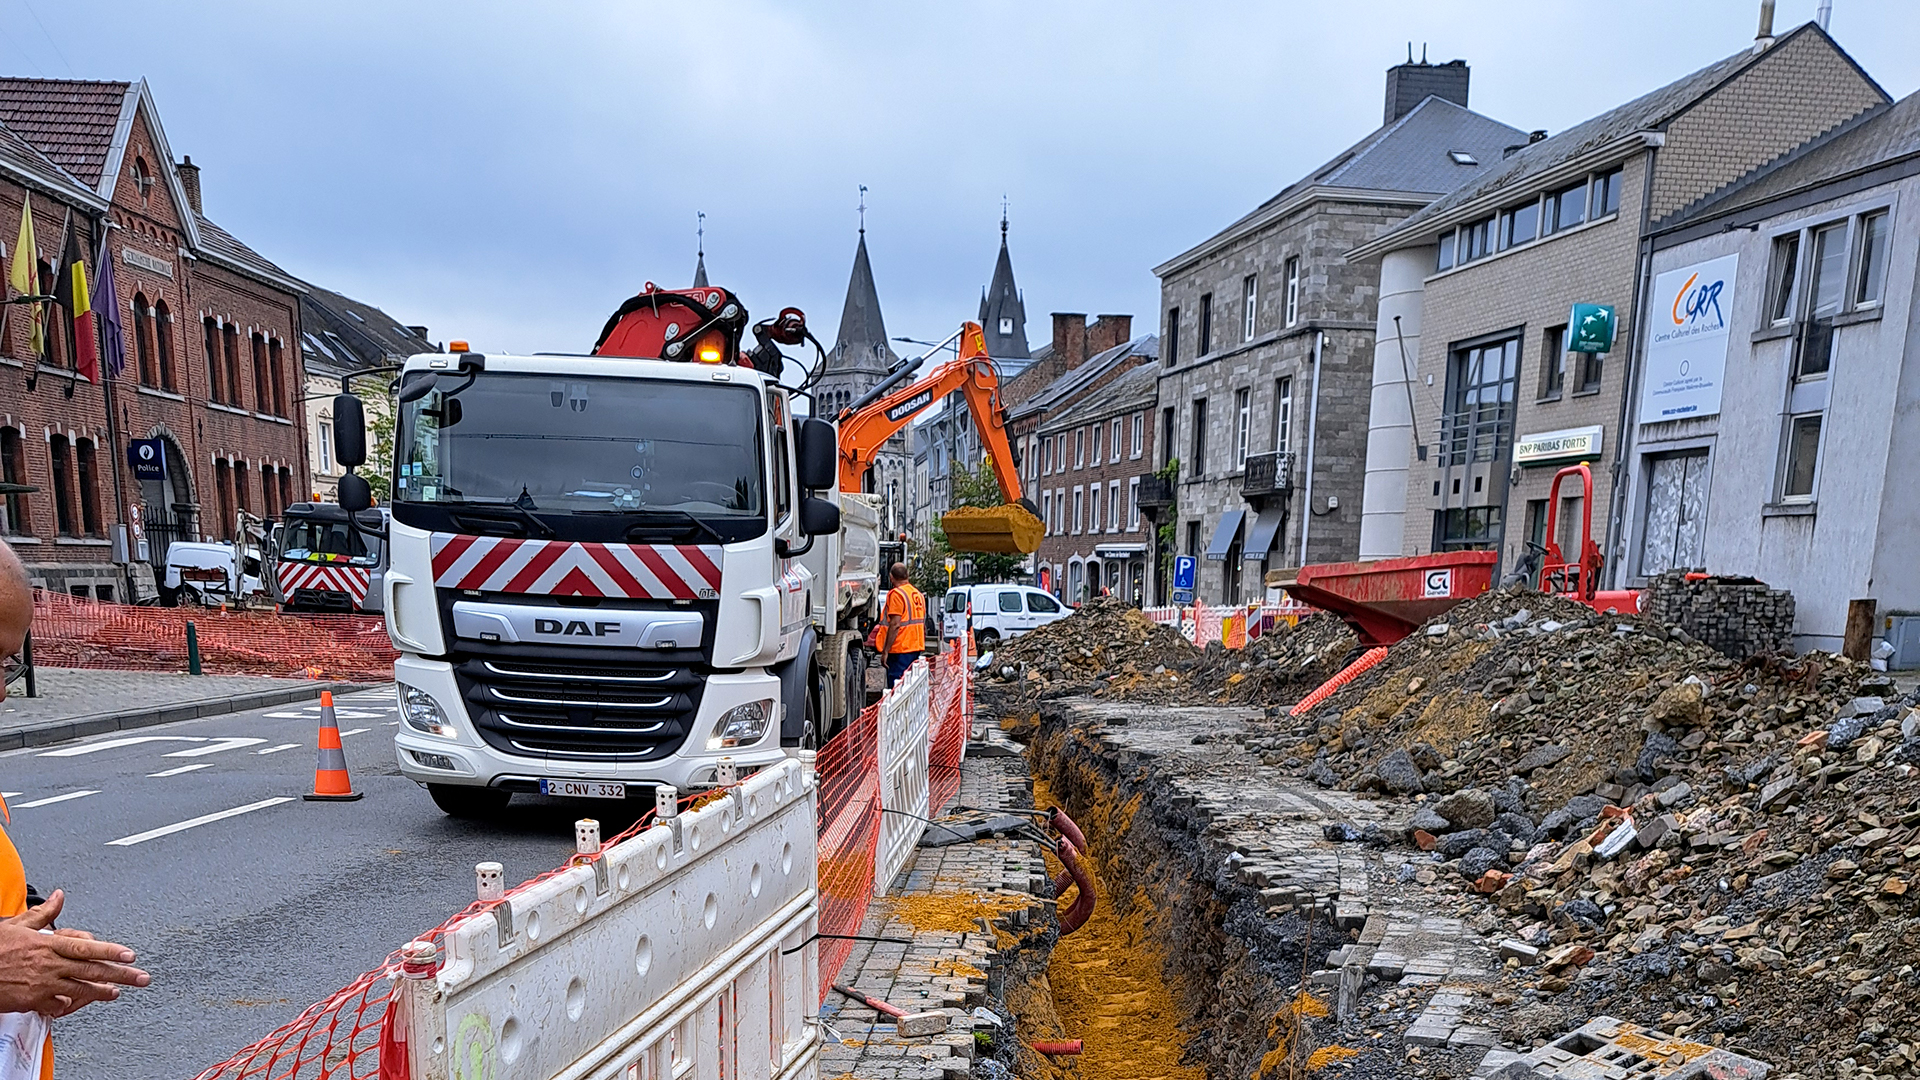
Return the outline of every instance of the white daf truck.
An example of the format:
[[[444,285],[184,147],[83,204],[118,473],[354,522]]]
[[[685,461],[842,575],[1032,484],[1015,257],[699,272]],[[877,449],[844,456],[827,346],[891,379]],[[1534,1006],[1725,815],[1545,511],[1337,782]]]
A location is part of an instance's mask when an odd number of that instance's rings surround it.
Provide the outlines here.
[[[651,801],[656,784],[692,791],[713,784],[723,757],[745,774],[817,741],[854,696],[842,680],[848,645],[872,617],[877,575],[877,517],[854,495],[843,519],[833,426],[792,411],[803,386],[782,386],[779,343],[796,344],[806,332],[800,318],[757,325],[758,349],[740,352],[745,308],[724,288],[656,292],[650,287],[613,317],[592,355],[483,356],[466,350],[412,357],[401,370],[383,611],[394,646],[401,721],[395,741],[399,768],[456,817],[494,815],[516,794]],[[362,465],[366,441],[358,398],[334,399],[339,461]],[[351,472],[339,489],[348,511],[367,500],[365,479]]]

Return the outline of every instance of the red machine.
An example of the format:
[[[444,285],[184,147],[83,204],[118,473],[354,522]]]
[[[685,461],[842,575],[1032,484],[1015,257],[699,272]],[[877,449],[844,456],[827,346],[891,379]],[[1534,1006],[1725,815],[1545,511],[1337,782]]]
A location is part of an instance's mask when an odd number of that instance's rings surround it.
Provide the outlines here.
[[[1637,613],[1638,593],[1631,590],[1597,590],[1598,575],[1604,563],[1603,555],[1592,538],[1591,509],[1593,498],[1593,481],[1590,467],[1583,462],[1560,469],[1554,477],[1547,503],[1546,540],[1539,581],[1541,592],[1574,600],[1601,611],[1611,609],[1624,613]],[[1576,561],[1568,561],[1558,545],[1557,521],[1561,481],[1577,474],[1582,484],[1581,543]]]

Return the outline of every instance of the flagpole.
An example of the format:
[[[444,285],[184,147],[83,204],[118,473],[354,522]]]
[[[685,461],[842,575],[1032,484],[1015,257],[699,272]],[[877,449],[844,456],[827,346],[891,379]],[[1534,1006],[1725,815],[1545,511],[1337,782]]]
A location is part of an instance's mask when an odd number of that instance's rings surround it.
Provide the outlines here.
[[[66,240],[72,226],[73,209],[69,206],[66,210],[59,242],[54,249],[63,253],[61,257],[56,257],[54,295],[59,295],[59,276],[64,267],[60,266],[58,261],[64,254]],[[54,321],[53,304],[48,306],[47,330],[43,336],[43,347],[49,359],[51,354],[52,334],[58,332],[65,338],[67,332]],[[64,384],[63,397],[70,399],[74,397],[78,379],[77,356],[69,356],[69,377]],[[64,316],[71,321],[71,312]],[[76,340],[74,352],[78,353]]]
[[[118,527],[124,531],[127,562],[122,565],[124,595],[128,603],[135,603],[140,599],[135,588],[132,566],[138,557],[136,541],[128,524],[127,502],[123,471],[125,450],[118,429],[115,387],[116,378],[107,359],[108,353],[104,346],[104,320],[96,318],[93,323],[100,358],[97,363],[106,414],[110,465],[112,472]],[[93,219],[99,238],[96,269],[103,260],[112,260],[108,240],[113,226],[104,214]]]

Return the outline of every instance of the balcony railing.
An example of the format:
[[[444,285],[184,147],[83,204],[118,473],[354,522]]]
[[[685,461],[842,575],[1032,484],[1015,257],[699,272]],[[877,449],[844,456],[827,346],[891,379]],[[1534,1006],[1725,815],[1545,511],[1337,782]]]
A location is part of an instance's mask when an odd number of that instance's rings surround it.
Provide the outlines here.
[[[1174,501],[1174,491],[1172,483],[1167,479],[1155,473],[1144,473],[1139,476],[1138,503],[1143,511],[1151,513],[1172,505]]]
[[[1242,497],[1255,498],[1289,494],[1293,488],[1294,454],[1286,450],[1261,454],[1250,455],[1246,460],[1242,484]]]

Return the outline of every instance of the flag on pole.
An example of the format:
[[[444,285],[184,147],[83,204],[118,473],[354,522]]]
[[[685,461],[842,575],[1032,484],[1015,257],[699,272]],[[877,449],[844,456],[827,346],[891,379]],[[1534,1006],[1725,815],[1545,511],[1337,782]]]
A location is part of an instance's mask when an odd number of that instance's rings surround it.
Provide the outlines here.
[[[59,303],[73,323],[74,370],[89,382],[97,385],[100,381],[97,344],[83,253],[76,230],[70,224],[67,231],[55,293]]]
[[[10,279],[10,283],[16,295],[37,295],[39,291],[35,273],[37,258],[29,195],[23,198],[20,230],[14,253]],[[36,304],[27,305],[29,313],[29,351],[36,361],[44,353],[44,339],[41,306]]]
[[[100,327],[103,340],[106,375],[109,379],[120,378],[125,366],[125,355],[111,252],[107,243],[112,231],[103,229],[96,261],[97,276],[93,283],[91,306],[99,315]]]

